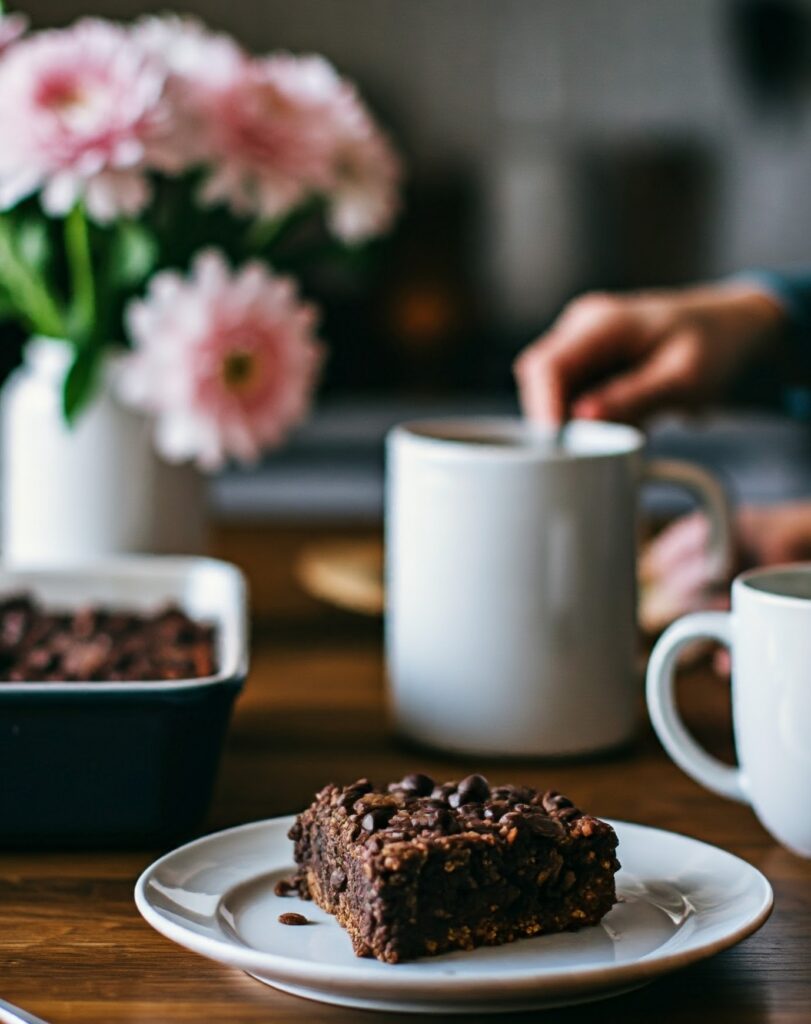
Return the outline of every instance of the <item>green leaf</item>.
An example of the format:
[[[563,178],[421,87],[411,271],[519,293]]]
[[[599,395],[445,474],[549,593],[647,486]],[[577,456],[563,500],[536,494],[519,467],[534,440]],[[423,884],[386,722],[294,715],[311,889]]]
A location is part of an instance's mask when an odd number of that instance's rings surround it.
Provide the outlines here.
[[[0,321],[12,318],[19,318],[20,312],[17,305],[13,300],[12,296],[4,284],[2,274],[0,274]]]
[[[100,362],[101,350],[95,347],[78,347],[75,351],[74,358],[63,383],[62,403],[63,415],[68,425],[73,425],[79,414],[92,398],[97,380]]]
[[[115,288],[128,289],[139,288],[156,267],[159,257],[159,249],[157,241],[151,231],[145,225],[135,222],[126,221],[118,223],[111,248],[108,272],[110,282]]]
[[[15,233],[16,248],[20,257],[27,266],[41,273],[47,265],[50,255],[50,241],[47,224],[41,220],[25,219],[18,225]]]
[[[0,285],[13,303],[19,317],[31,331],[50,337],[63,337],[65,329],[62,312],[50,291],[49,285],[44,276],[25,262],[18,251],[14,218],[6,214],[0,214]]]

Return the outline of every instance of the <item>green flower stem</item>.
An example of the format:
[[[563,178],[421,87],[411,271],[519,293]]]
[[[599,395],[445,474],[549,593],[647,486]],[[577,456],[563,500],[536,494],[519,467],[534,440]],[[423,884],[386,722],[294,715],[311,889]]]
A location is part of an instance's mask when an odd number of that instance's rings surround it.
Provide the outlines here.
[[[9,300],[26,321],[29,328],[37,333],[50,337],[63,337],[65,333],[65,325],[63,316],[40,277],[17,256],[8,222],[0,215],[0,278],[8,294]]]
[[[77,342],[85,342],[91,338],[96,326],[96,293],[87,219],[81,203],[77,203],[66,218],[64,223],[65,245],[72,287],[71,323]]]

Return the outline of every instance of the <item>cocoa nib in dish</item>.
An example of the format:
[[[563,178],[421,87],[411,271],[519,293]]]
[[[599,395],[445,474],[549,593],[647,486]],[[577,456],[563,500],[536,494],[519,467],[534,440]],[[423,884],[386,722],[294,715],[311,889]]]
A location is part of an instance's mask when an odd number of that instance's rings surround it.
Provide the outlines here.
[[[0,682],[83,681],[162,681],[205,677],[216,673],[215,632],[213,625],[192,621],[180,608],[168,606],[152,614],[107,609],[99,606],[85,606],[72,613],[56,613],[43,610],[27,595],[12,595],[0,601]]]
[[[298,871],[292,882],[304,898],[309,898],[334,916],[348,932],[356,954],[391,963],[452,950],[505,943],[524,937],[577,929],[598,923],[614,904],[617,836],[609,824],[584,813],[560,793],[513,785],[490,786],[481,775],[471,775],[461,781],[441,784],[417,772],[381,789],[365,778],[343,788],[329,785],[318,793],[312,805],[298,817],[290,831]]]

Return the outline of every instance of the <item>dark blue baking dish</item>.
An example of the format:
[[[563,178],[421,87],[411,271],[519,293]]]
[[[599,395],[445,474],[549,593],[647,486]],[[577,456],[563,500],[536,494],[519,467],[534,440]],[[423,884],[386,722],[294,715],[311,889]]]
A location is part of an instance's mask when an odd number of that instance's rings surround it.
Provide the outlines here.
[[[27,591],[49,609],[70,609],[93,603],[113,608],[147,610],[174,601],[195,619],[213,622],[217,628],[218,673],[212,677],[189,680],[112,683],[0,683],[0,847],[154,846],[173,842],[191,834],[201,825],[208,807],[232,705],[245,680],[248,665],[246,588],[242,575],[234,566],[208,558],[140,557],[115,558],[89,566],[50,570],[0,569],[0,594]]]

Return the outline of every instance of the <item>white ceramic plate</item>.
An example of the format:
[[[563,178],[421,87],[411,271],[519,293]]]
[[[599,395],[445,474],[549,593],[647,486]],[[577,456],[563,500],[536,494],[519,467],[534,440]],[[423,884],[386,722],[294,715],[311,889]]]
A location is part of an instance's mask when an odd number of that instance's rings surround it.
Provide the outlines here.
[[[311,903],[274,895],[275,882],[292,871],[292,844],[286,837],[293,818],[281,818],[242,826],[201,838],[161,858],[144,872],[136,884],[135,901],[144,918],[162,934],[195,952],[240,969],[281,990],[320,1001],[353,1007],[418,1012],[468,1013],[531,1009],[589,1001],[639,986],[662,974],[709,956],[742,940],[765,923],[772,906],[772,890],[763,875],[744,861],[717,848],[680,835],[624,822],[612,822],[620,839],[619,855],[623,866],[616,879],[620,901],[598,927],[395,965],[354,957],[349,939],[335,920]],[[301,928],[278,923],[280,912],[301,911],[312,923]]]

